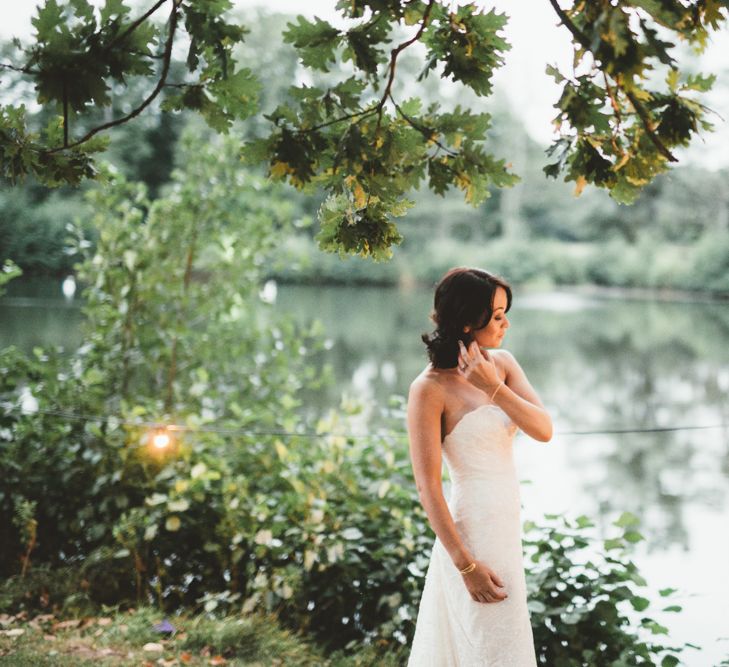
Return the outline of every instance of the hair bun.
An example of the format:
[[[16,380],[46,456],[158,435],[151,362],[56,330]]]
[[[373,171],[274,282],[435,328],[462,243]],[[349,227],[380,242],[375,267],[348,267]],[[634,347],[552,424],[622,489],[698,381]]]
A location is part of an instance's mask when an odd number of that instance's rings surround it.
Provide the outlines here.
[[[431,319],[436,325],[434,332],[421,334],[421,338],[425,344],[430,361],[435,368],[451,368],[457,366],[459,351],[458,340],[471,337],[461,333],[466,326],[480,328],[487,325],[493,315],[493,301],[497,288],[501,287],[506,291],[507,301],[506,311],[510,309],[512,296],[511,287],[505,280],[481,269],[458,267],[450,270],[442,277],[436,287],[434,299],[434,308],[431,314]]]

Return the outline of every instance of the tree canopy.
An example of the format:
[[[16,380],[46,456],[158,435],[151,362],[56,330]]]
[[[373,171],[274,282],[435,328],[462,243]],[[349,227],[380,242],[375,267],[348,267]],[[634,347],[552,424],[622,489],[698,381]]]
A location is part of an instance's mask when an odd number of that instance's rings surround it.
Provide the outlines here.
[[[27,107],[17,99],[0,106],[0,176],[14,183],[30,175],[46,185],[75,184],[96,175],[95,157],[107,144],[106,130],[130,121],[153,105],[165,111],[191,110],[200,113],[214,130],[226,133],[233,123],[264,113],[268,129],[241,146],[241,157],[249,164],[267,164],[270,177],[304,190],[322,189],[328,195],[319,212],[321,248],[385,259],[402,239],[394,220],[412,206],[407,194],[424,182],[437,195],[457,187],[471,204],[480,205],[494,188],[508,187],[518,180],[504,158],[489,153],[487,137],[492,116],[462,105],[447,109],[401,91],[414,88],[398,80],[398,60],[407,48],[423,57],[418,82],[435,75],[484,99],[493,93],[493,73],[504,64],[510,46],[503,36],[508,16],[468,3],[456,7],[439,0],[338,0],[343,25],[300,16],[288,25],[282,37],[296,49],[309,81],[325,72],[326,85],[301,84],[291,87],[287,101],[272,110],[259,110],[258,95],[267,72],[253,72],[236,62],[235,49],[249,29],[230,20],[231,1],[158,0],[137,16],[127,0],[108,0],[98,9],[88,0],[46,0],[33,19],[35,32],[29,45],[15,40],[0,65],[4,77],[33,83],[36,105],[52,112],[44,127],[34,128]],[[645,0],[560,3],[548,0],[574,43],[574,62],[570,72],[547,66],[547,72],[562,86],[554,122],[558,135],[548,152],[545,174],[574,182],[578,195],[588,183],[605,189],[619,202],[631,203],[650,180],[676,162],[674,148],[688,145],[698,131],[711,128],[702,99],[715,77],[683,72],[676,57],[678,41],[702,51],[711,31],[725,26],[729,0]],[[112,91],[140,79],[149,86],[144,98],[116,118],[104,118],[98,113],[111,107]],[[185,65],[173,67],[181,56]]]

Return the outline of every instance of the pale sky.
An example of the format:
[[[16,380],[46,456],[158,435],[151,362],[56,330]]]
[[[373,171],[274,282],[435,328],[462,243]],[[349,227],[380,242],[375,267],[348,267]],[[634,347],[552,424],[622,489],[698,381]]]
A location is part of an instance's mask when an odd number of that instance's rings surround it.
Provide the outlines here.
[[[553,107],[559,96],[559,88],[544,71],[547,64],[555,64],[568,70],[571,60],[571,44],[566,29],[557,26],[558,20],[548,0],[477,0],[477,4],[507,13],[510,18],[504,34],[513,47],[506,55],[506,65],[494,75],[495,88],[505,93],[513,108],[523,121],[530,135],[544,145],[549,144],[552,138],[551,120],[555,114]],[[720,78],[715,85],[715,91],[705,98],[707,105],[720,114],[724,120],[713,115],[712,120],[716,127],[714,133],[706,135],[706,143],[696,138],[688,151],[676,151],[682,163],[698,163],[713,169],[729,164],[729,64],[724,54],[729,53],[729,27],[712,37],[712,43],[700,60],[699,71],[717,72]],[[334,9],[337,0],[233,0],[237,7],[264,7],[271,11],[320,17],[335,22],[340,18]],[[12,36],[28,38],[32,31],[30,19],[39,0],[0,0],[0,38],[6,39]],[[151,0],[139,0],[139,6],[147,6]]]

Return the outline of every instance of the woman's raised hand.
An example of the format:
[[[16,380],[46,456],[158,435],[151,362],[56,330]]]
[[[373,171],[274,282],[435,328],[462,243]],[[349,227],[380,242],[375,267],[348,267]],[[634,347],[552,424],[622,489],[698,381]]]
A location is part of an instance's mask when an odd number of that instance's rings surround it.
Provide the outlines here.
[[[458,360],[458,364],[459,372],[470,382],[483,391],[489,392],[499,385],[501,381],[495,364],[489,352],[480,348],[474,339],[467,349],[460,339],[458,342],[460,350]]]
[[[494,571],[485,564],[476,560],[476,568],[472,571],[466,574],[462,575],[466,586],[473,600],[479,602],[488,603],[499,602],[509,597],[508,594],[503,590],[504,586],[503,581],[496,575]]]

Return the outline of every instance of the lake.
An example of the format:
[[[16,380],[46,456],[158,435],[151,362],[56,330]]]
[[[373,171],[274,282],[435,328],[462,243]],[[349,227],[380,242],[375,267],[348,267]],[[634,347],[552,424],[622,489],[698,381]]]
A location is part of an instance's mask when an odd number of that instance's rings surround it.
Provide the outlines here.
[[[729,400],[729,304],[692,299],[665,301],[581,290],[538,291],[515,288],[509,328],[502,345],[516,356],[553,418],[555,435],[550,443],[540,443],[519,432],[514,444],[517,466],[522,480],[523,518],[538,521],[543,513],[586,514],[595,520],[599,536],[614,536],[610,523],[624,510],[639,515],[646,540],[638,545],[634,560],[649,583],[650,598],[658,601],[657,590],[674,586],[680,592],[671,600],[685,608],[678,614],[655,612],[656,619],[670,628],[673,642],[691,641],[704,649],[685,654],[685,664],[700,667],[716,664],[729,653],[729,619]],[[393,395],[406,395],[409,383],[427,363],[420,334],[429,329],[430,290],[363,287],[308,287],[283,285],[274,290],[276,307],[302,321],[319,318],[331,343],[324,359],[333,366],[336,383],[315,400],[336,406],[344,395],[376,407]],[[0,298],[0,345],[16,344],[29,351],[33,346],[62,345],[71,350],[79,344],[78,327],[82,320],[78,299],[65,299],[58,282],[44,280],[11,281],[5,297]],[[376,420],[376,409],[365,414]]]

